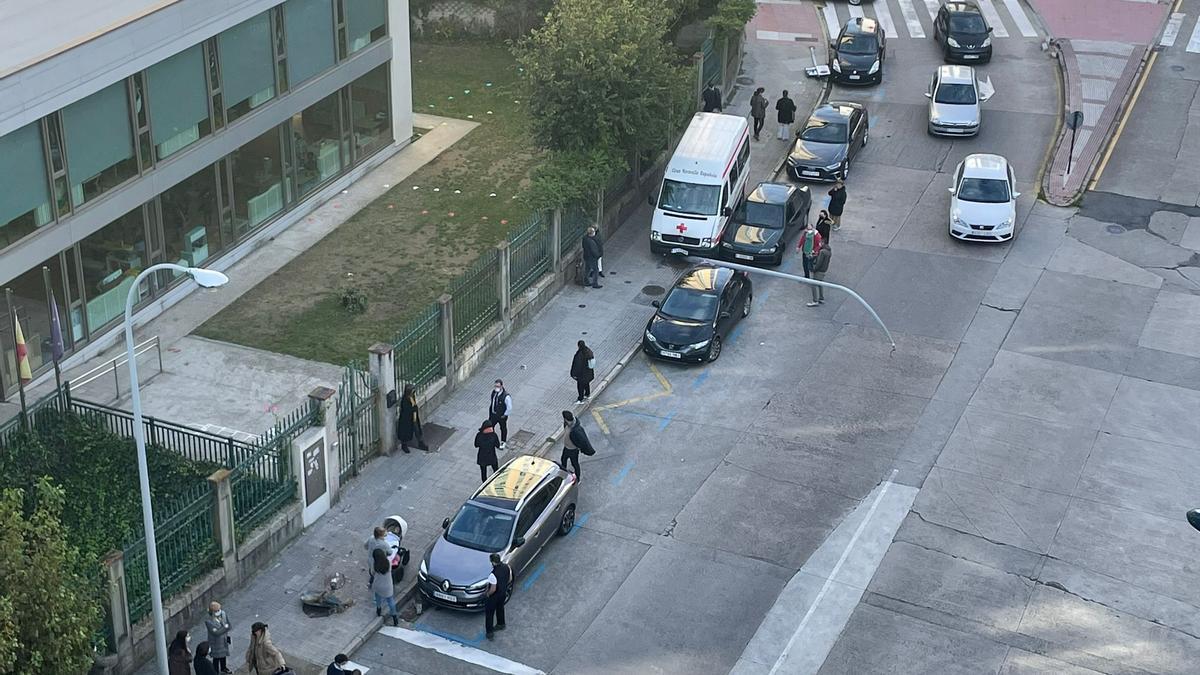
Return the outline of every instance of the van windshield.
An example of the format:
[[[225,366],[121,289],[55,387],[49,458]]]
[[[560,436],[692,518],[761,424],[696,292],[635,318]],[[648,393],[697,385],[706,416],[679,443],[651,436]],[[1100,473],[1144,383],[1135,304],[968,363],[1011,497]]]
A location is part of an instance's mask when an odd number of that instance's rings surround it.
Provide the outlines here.
[[[658,207],[664,210],[680,213],[703,215],[717,215],[720,202],[721,187],[716,185],[704,185],[677,181],[666,179],[663,184]]]

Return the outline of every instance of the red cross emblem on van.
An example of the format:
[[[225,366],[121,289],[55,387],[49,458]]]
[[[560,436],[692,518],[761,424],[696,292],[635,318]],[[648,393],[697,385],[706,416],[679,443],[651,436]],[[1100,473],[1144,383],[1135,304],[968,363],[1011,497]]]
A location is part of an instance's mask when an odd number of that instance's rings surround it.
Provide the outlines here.
[[[682,234],[682,233],[686,232],[687,228],[686,224],[682,223],[681,223],[677,225],[675,229]]]

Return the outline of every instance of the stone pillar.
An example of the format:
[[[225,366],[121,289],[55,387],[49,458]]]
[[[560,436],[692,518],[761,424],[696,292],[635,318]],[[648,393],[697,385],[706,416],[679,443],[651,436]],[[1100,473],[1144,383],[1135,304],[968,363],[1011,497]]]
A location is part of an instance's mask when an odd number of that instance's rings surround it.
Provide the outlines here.
[[[510,241],[501,241],[496,244],[495,251],[498,270],[497,279],[497,293],[499,301],[499,317],[506,332],[511,328],[511,257]]]
[[[209,476],[207,480],[213,493],[213,512],[212,517],[213,537],[221,557],[226,581],[231,589],[239,584],[238,572],[235,525],[231,487],[232,471],[222,467]]]
[[[693,105],[693,110],[701,109],[700,104],[702,100],[702,93],[704,89],[703,66],[704,60],[703,53],[698,52],[693,55],[693,62],[696,69],[695,74],[696,83],[695,88],[695,97]]]
[[[405,143],[412,137],[414,116],[412,98],[411,56],[409,6],[409,0],[389,0],[387,4],[388,8],[388,33],[392,46],[392,56],[390,64],[390,81],[392,132],[396,143]]]
[[[318,386],[309,394],[310,403],[318,411],[316,424],[293,440],[291,446],[292,467],[297,486],[297,494],[300,498],[302,526],[307,527],[313,523],[330,508],[334,493],[338,487],[340,471],[336,405],[336,390],[330,387]]]
[[[551,213],[551,230],[550,234],[551,258],[551,269],[556,276],[561,272],[562,266],[561,246],[562,218],[562,207],[553,209]]]
[[[438,298],[439,308],[439,321],[442,335],[441,346],[442,364],[448,386],[453,386],[458,382],[454,371],[455,363],[453,305],[453,297],[448,294],[443,294]]]
[[[395,424],[398,407],[389,408],[387,403],[389,392],[398,402],[399,384],[396,379],[396,373],[393,346],[386,343],[376,343],[369,348],[370,371],[377,384],[375,399],[376,418],[380,436],[380,452],[386,456],[390,456],[395,448]],[[333,495],[336,504],[336,489]]]
[[[722,98],[722,108],[724,103],[724,99],[729,91],[728,72],[728,58],[730,43],[730,37],[723,37],[721,40],[721,71],[720,90]]]
[[[595,225],[598,232],[602,233],[604,229],[603,227],[604,217],[604,205],[606,197],[606,189],[603,187],[597,189],[596,194],[596,200],[597,200],[595,216]]]
[[[102,559],[101,563],[105,569],[108,588],[107,598],[108,618],[110,622],[113,638],[113,648],[117,654],[122,656],[121,661],[129,661],[133,658],[131,629],[127,601],[127,593],[123,560],[123,552],[119,550],[112,550]]]

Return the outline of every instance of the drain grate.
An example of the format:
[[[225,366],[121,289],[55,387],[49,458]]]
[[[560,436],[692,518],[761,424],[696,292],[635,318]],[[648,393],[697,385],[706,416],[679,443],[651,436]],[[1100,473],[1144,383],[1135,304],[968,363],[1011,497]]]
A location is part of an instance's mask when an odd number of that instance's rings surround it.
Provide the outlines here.
[[[1127,230],[1126,228],[1118,224],[1111,224],[1106,227],[1107,232],[1114,234],[1124,234]]]
[[[663,287],[656,285],[647,285],[642,288],[641,292],[646,295],[655,296],[663,295],[665,293],[665,289]]]

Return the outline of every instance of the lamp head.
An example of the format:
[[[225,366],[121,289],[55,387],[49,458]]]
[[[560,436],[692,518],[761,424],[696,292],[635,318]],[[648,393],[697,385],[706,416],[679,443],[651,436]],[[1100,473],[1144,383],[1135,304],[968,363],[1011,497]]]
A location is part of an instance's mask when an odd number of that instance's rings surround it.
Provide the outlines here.
[[[186,270],[200,286],[207,288],[213,288],[225,285],[229,280],[227,276],[220,272],[203,268],[193,267]]]

